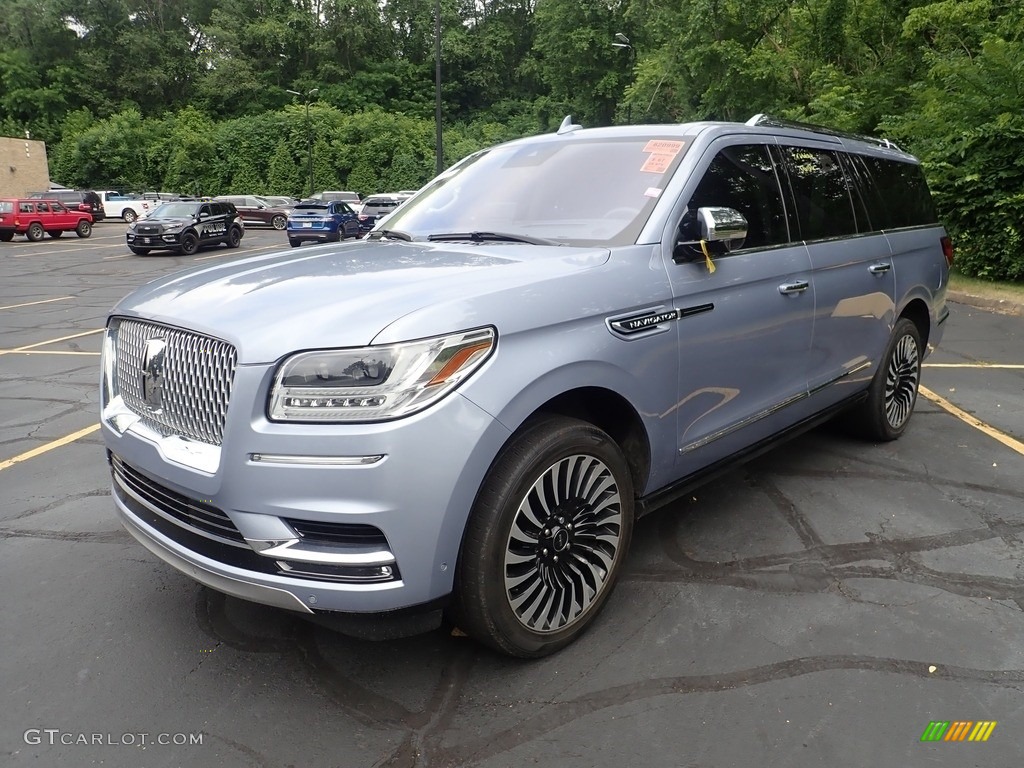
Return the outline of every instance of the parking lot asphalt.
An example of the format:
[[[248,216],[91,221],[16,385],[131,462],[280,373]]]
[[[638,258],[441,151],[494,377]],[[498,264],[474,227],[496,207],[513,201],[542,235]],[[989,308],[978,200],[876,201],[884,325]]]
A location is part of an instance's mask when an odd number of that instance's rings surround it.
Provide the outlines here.
[[[88,240],[0,243],[0,615],[2,619],[0,765],[166,767],[556,766],[563,768],[642,766],[1017,766],[1022,752],[1024,669],[1024,318],[954,303],[941,348],[928,359],[914,421],[904,438],[884,445],[859,442],[828,425],[784,445],[638,523],[624,579],[595,626],[576,644],[547,659],[525,662],[501,658],[446,630],[378,644],[351,639],[288,614],[213,593],[161,563],[121,530],[115,519],[97,420],[98,354],[106,311],[120,296],[151,278],[188,266],[287,248],[282,232],[249,229],[239,251],[219,249],[188,257],[131,255],[123,245],[123,224],[105,221]],[[987,741],[921,741],[931,722],[955,723],[992,723]]]

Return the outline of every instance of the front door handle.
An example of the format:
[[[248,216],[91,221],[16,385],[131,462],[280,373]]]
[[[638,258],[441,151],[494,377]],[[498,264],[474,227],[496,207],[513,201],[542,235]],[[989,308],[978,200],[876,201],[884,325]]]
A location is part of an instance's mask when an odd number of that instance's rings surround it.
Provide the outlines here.
[[[809,288],[809,281],[795,281],[790,283],[786,283],[779,286],[779,292],[784,295],[789,295],[801,293]]]
[[[872,274],[877,275],[882,275],[890,271],[891,267],[892,267],[891,263],[879,263],[870,266],[868,271]]]

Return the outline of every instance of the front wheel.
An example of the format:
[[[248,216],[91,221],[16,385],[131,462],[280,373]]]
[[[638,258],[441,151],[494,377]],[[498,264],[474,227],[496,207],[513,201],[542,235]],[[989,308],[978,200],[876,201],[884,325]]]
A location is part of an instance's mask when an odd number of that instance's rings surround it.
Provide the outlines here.
[[[499,651],[524,658],[545,656],[574,641],[593,621],[608,598],[618,578],[631,539],[634,511],[633,480],[620,448],[607,434],[589,423],[563,417],[547,417],[532,424],[513,437],[490,470],[472,510],[464,538],[455,577],[454,621],[469,635]]]
[[[83,238],[87,238],[91,236],[93,227],[91,223],[83,219],[78,224],[75,231],[78,237]]]
[[[880,368],[876,372],[869,387],[867,400],[858,407],[851,416],[854,428],[866,438],[879,441],[891,441],[901,436],[908,426],[917,399],[921,370],[922,348],[921,335],[916,325],[908,318],[900,318],[895,325],[882,359]]]
[[[195,234],[189,232],[182,236],[178,250],[181,255],[193,255],[198,249],[199,241]]]

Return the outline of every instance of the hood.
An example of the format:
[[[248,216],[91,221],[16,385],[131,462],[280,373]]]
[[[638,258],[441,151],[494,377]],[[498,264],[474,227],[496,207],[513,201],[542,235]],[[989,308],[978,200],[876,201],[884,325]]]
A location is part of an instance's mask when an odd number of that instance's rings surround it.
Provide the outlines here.
[[[136,230],[154,227],[162,229],[169,229],[187,226],[195,222],[194,217],[162,217],[158,218],[151,216],[139,219],[134,225]]]
[[[605,249],[509,244],[461,244],[388,241],[360,242],[309,247],[193,269],[151,282],[123,299],[111,312],[195,330],[234,343],[241,364],[270,363],[295,350],[361,346],[398,340],[381,334],[388,326],[403,317],[401,341],[496,323],[500,308],[510,306],[527,286],[538,283],[553,284],[604,264],[610,255]],[[424,308],[423,323],[407,322]]]

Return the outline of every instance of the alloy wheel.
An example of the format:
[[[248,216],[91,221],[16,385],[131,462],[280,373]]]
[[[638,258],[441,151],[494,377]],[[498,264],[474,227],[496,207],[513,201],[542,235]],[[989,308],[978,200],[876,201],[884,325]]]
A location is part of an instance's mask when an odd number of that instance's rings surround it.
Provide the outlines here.
[[[613,565],[620,554],[622,519],[620,491],[610,468],[595,456],[577,454],[562,458],[542,473],[519,504],[505,548],[504,561],[504,580],[506,597],[518,621],[527,628],[538,633],[558,632],[581,619],[606,587]]]

